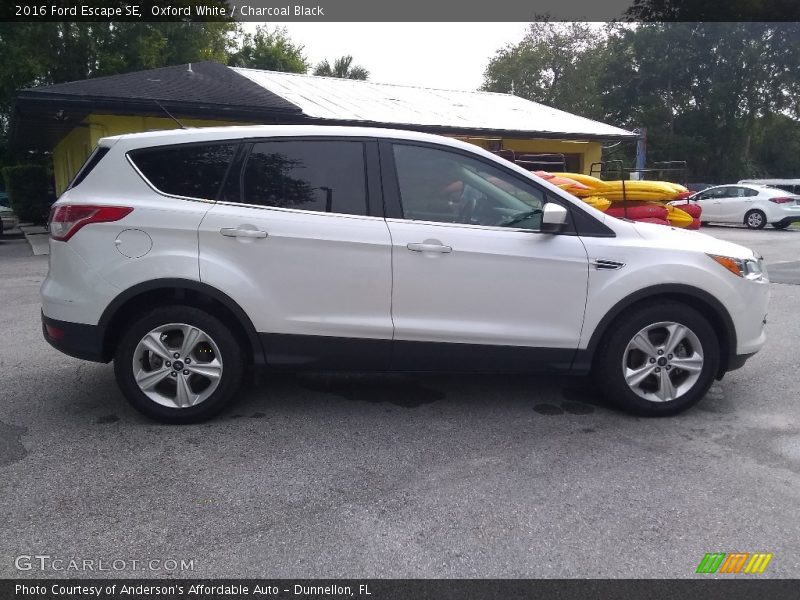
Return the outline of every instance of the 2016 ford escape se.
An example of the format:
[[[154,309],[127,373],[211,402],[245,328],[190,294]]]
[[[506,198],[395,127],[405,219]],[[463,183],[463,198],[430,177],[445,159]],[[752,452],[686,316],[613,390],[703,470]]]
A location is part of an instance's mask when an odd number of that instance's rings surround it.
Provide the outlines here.
[[[644,415],[675,414],[700,400],[716,377],[739,367],[764,344],[769,285],[760,258],[750,250],[697,233],[620,220],[604,215],[532,174],[472,145],[434,135],[378,129],[307,126],[257,126],[169,131],[104,138],[51,211],[50,271],[42,286],[43,332],[49,343],[71,356],[114,364],[118,384],[130,403],[149,416],[167,422],[191,422],[213,416],[234,398],[246,365],[255,364],[271,369],[526,371],[546,369],[595,374],[611,402]]]

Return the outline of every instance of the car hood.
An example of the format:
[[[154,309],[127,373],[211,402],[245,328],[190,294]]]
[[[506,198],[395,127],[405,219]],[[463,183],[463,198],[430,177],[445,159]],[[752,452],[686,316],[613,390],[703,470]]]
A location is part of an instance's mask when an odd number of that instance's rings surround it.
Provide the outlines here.
[[[642,238],[658,246],[675,249],[690,250],[742,259],[751,258],[757,253],[747,247],[721,240],[697,231],[686,230],[657,224],[634,222],[629,223]]]

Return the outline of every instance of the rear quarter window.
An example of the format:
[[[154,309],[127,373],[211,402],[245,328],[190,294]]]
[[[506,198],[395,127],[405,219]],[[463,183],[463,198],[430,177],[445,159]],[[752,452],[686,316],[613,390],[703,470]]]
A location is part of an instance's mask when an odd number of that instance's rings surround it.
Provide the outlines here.
[[[237,147],[237,143],[214,143],[212,144],[190,144],[134,150],[128,153],[130,160],[151,185],[159,191],[166,194],[184,197],[211,200],[215,200]]]
[[[79,185],[100,162],[109,151],[108,147],[98,146],[87,158],[85,162],[72,181],[68,186],[67,189],[71,189]]]

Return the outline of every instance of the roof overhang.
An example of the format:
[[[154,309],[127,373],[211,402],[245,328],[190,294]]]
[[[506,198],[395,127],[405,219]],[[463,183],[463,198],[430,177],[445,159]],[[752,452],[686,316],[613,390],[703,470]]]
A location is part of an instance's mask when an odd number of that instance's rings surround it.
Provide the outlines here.
[[[300,115],[299,110],[279,110],[254,107],[146,99],[124,99],[95,96],[82,96],[62,95],[24,90],[19,93],[15,100],[9,139],[10,146],[15,150],[50,151],[73,129],[86,126],[85,119],[91,114],[133,115],[170,118],[170,114],[178,118],[193,118],[226,121],[268,123],[282,123]]]

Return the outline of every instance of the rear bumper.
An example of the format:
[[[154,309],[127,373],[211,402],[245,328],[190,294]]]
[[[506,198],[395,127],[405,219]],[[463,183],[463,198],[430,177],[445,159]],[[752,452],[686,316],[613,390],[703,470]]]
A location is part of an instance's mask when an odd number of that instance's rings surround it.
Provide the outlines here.
[[[41,314],[43,336],[48,343],[56,349],[63,353],[76,358],[96,362],[109,363],[110,357],[105,356],[103,345],[103,333],[98,326],[61,321],[49,318]]]
[[[788,225],[794,222],[800,222],[800,215],[793,215],[795,216],[784,217],[776,221],[775,222],[780,225]]]
[[[745,364],[748,359],[752,357],[755,353],[737,355],[730,355],[728,359],[727,370],[728,372],[736,370],[742,368]]]

